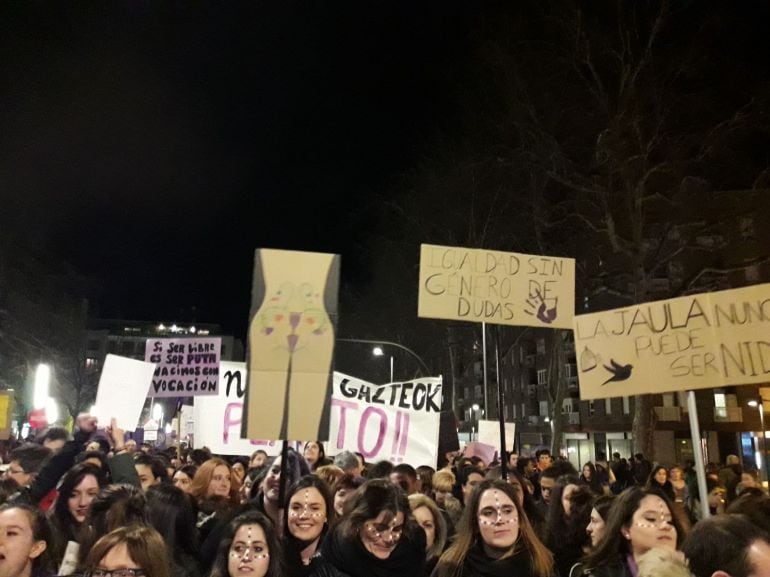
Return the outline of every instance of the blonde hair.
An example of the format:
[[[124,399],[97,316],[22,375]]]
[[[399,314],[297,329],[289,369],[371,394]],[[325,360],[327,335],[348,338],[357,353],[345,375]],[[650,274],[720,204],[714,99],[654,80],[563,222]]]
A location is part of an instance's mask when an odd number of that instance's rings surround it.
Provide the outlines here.
[[[335,465],[325,465],[317,468],[314,472],[315,474],[326,482],[329,487],[333,487],[345,474],[344,470]]]
[[[427,559],[431,559],[440,556],[446,543],[447,535],[447,525],[440,510],[434,501],[425,495],[419,494],[413,494],[408,497],[410,507],[412,512],[421,507],[425,507],[430,511],[433,518],[435,529],[435,537],[433,545],[426,551]]]
[[[638,561],[638,577],[692,577],[685,559],[684,555],[680,552],[662,548],[652,548],[640,557]]]
[[[455,485],[456,481],[455,475],[449,471],[439,470],[432,476],[432,487],[433,491],[451,492],[453,486]]]

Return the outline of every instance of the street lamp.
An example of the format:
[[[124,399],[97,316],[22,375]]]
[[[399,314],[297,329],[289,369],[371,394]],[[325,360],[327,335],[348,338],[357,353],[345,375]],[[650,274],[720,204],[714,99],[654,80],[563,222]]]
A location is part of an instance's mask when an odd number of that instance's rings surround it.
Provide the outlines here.
[[[389,341],[365,339],[345,338],[337,338],[336,342],[346,342],[376,345],[382,352],[384,354],[383,346],[394,347],[401,349],[410,355],[419,363],[421,376],[429,376],[431,372],[426,364],[419,355],[409,348],[399,343]],[[376,351],[374,354],[377,355]]]
[[[764,418],[764,412],[763,401],[761,398],[758,400],[752,400],[748,402],[748,405],[755,408],[758,408],[760,417],[760,423],[762,435],[762,467],[765,472],[765,477],[768,482],[770,482],[770,474],[768,473],[767,460],[767,442]]]
[[[475,440],[478,440],[478,413],[480,409],[479,404],[475,403],[471,406],[472,412],[472,435],[475,431]],[[472,440],[474,440],[473,435],[472,436]]]
[[[36,372],[33,393],[33,409],[44,409],[49,395],[50,371],[50,367],[47,365],[42,363],[38,365]]]
[[[163,418],[163,413],[164,413],[162,404],[157,403],[159,404],[155,404],[152,410],[152,417],[156,422],[157,420],[159,427],[162,422]]]
[[[390,383],[394,382],[394,359],[393,355],[390,355]],[[385,354],[383,348],[379,346],[375,346],[373,350],[374,356],[384,356]]]
[[[58,406],[56,402],[51,396],[46,399],[45,409],[46,419],[50,426],[59,419],[59,411]]]

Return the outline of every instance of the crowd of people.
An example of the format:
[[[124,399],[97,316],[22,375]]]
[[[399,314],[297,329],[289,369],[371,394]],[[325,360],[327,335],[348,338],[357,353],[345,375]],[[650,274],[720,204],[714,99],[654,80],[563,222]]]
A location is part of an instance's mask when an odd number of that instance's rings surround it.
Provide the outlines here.
[[[510,455],[504,464],[451,453],[441,456],[438,468],[386,462],[366,463],[361,455],[345,451],[329,458],[321,442],[307,442],[300,453],[290,448],[283,461],[260,450],[242,458],[211,455],[205,448],[157,450],[148,444],[138,445],[113,423],[99,432],[94,419],[83,415],[71,436],[63,429],[50,429],[34,441],[7,448],[5,474],[0,482],[0,577],[43,577],[51,575],[86,575],[96,577],[494,577],[498,576],[545,577],[745,577],[770,574],[770,500],[754,471],[744,471],[738,458],[730,455],[723,467],[709,464],[707,477],[710,518],[702,519],[695,476],[689,467],[654,465],[638,454],[627,460],[618,455],[584,464],[579,472],[570,462],[541,449],[531,456]]]

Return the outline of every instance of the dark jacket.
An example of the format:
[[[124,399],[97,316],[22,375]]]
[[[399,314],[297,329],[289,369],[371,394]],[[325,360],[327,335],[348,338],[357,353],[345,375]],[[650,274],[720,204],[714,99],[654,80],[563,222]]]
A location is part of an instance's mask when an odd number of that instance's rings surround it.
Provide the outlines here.
[[[574,565],[569,574],[569,577],[632,577],[631,571],[625,562],[614,562],[596,567],[590,568],[580,564]]]

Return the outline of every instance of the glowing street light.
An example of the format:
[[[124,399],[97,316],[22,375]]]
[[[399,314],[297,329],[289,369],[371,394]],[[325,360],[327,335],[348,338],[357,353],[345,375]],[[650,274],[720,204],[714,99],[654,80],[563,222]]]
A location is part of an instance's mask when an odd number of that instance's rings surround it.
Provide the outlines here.
[[[59,417],[59,410],[58,406],[56,402],[52,397],[48,397],[46,401],[45,407],[45,411],[46,419],[49,424],[50,425],[58,421]]]
[[[162,422],[163,416],[163,406],[160,404],[155,404],[153,407],[152,414],[152,418],[160,424]]]
[[[37,366],[33,392],[33,409],[45,409],[47,400],[49,398],[50,368],[48,365],[42,363]]]
[[[763,400],[761,398],[758,400],[752,400],[748,402],[748,405],[754,408],[758,408],[760,417],[760,424],[762,431],[762,468],[765,473],[766,480],[770,481],[770,473],[768,473],[767,460],[767,442],[765,425]]]
[[[390,354],[390,382],[394,382],[394,357]],[[383,348],[379,346],[375,346],[372,351],[374,356],[385,356]]]

